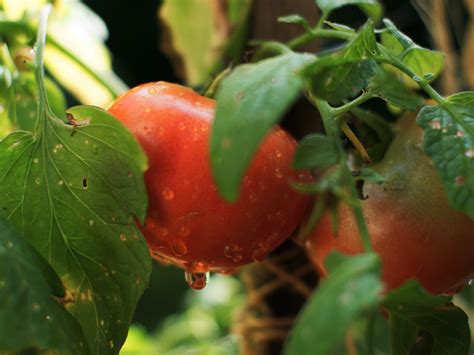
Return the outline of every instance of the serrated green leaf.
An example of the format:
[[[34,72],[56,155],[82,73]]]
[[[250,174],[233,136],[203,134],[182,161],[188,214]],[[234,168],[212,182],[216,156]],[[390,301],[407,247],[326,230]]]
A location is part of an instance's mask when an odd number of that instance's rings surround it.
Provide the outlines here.
[[[58,277],[42,257],[28,244],[26,240],[17,234],[11,226],[0,219],[0,351],[15,352],[26,350],[46,350],[71,354],[89,354],[88,346],[81,328],[77,322],[53,296],[64,297],[64,290]]]
[[[423,79],[429,82],[435,79],[442,71],[444,67],[444,54],[440,52],[421,47],[415,43],[407,36],[403,33],[388,19],[384,19],[384,23],[387,28],[388,32],[382,33],[381,40],[382,43],[390,53],[399,59],[415,73],[419,79]],[[397,69],[392,69],[399,78],[408,85],[413,88],[419,88],[418,84],[411,78]]]
[[[382,287],[379,277],[379,261],[378,256],[372,253],[367,253],[348,258],[344,258],[338,255],[337,260],[329,260],[330,269],[328,278],[321,283],[318,289],[308,301],[299,316],[298,320],[291,333],[284,353],[288,355],[299,354],[334,354],[334,350],[341,343],[348,328],[367,311],[376,309],[378,304]]]
[[[146,210],[146,195],[143,176],[146,166],[146,157],[136,140],[121,123],[104,111],[94,107],[75,107],[68,111],[77,126],[66,124],[40,108],[38,131],[34,133],[23,131],[14,132],[0,142],[0,210],[48,261],[59,275],[72,299],[67,308],[77,319],[82,327],[93,353],[112,353],[117,351],[124,341],[138,299],[148,283],[151,261],[146,243],[135,224],[135,217],[143,221]]]
[[[446,189],[450,203],[454,208],[464,212],[474,219],[474,92],[462,92],[449,97],[442,106],[425,106],[418,115],[417,123],[424,128],[423,143],[423,148],[433,161]]]
[[[377,22],[381,19],[383,11],[382,5],[380,4],[378,0],[315,0],[316,3],[321,10],[325,13],[329,13],[338,8],[349,5],[353,5],[358,7],[369,17],[374,21]]]
[[[297,151],[296,151],[293,163],[294,168],[299,169],[309,169],[319,167],[326,167],[338,163],[338,153],[335,140],[328,136],[316,133],[317,134],[306,135],[299,143]]]
[[[358,34],[352,40],[345,49],[330,56],[318,60],[305,70],[305,75],[310,77],[313,91],[317,96],[325,99],[332,103],[338,103],[345,99],[354,97],[369,84],[371,78],[376,74],[377,64],[372,58],[378,54],[377,44],[375,39],[373,23],[369,21]]]
[[[378,67],[375,75],[368,86],[368,91],[391,104],[399,107],[405,110],[414,111],[418,110],[424,104],[423,98],[412,91],[398,79],[398,77],[381,67]]]
[[[213,125],[211,141],[211,162],[214,176],[222,196],[228,200],[233,201],[237,199],[240,185],[246,169],[259,145],[272,126],[280,120],[289,107],[296,100],[304,82],[297,72],[315,57],[311,55],[301,54],[291,52],[253,64],[247,64],[239,66],[223,81],[217,94],[217,100],[216,117]]]
[[[414,326],[431,334],[433,342],[430,354],[435,355],[449,354],[456,355],[464,355],[468,353],[470,340],[470,331],[467,321],[467,317],[462,310],[450,303],[451,299],[446,296],[437,296],[430,294],[421,288],[419,284],[415,281],[409,281],[401,287],[390,292],[382,303],[385,308],[389,311],[390,315],[395,315],[398,319],[397,325],[399,334],[403,332],[409,337],[412,337],[413,330]],[[406,348],[407,342],[407,337],[400,337],[398,341],[404,343]],[[405,333],[405,327],[408,327]]]

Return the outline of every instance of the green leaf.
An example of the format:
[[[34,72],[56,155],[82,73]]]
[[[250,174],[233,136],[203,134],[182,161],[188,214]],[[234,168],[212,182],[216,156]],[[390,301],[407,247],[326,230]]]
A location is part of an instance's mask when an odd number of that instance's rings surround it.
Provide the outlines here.
[[[433,161],[438,172],[441,177],[451,205],[455,208],[466,213],[474,219],[474,92],[464,92],[449,96],[442,106],[425,106],[418,115],[417,123],[424,128],[423,143],[423,148]]]
[[[305,75],[310,77],[313,91],[316,95],[333,103],[338,103],[347,98],[351,98],[357,95],[362,89],[366,88],[372,78],[376,74],[377,64],[372,58],[377,55],[378,51],[374,31],[373,23],[369,21],[357,35],[352,40],[345,49],[332,55],[320,59],[305,69]]]
[[[297,73],[305,64],[313,59],[312,55],[301,54],[290,52],[285,54],[252,64],[247,64],[239,66],[227,77],[223,81],[217,94],[217,101],[216,116],[213,126],[211,141],[211,160],[213,173],[222,196],[230,201],[235,201],[238,196],[240,184],[246,169],[259,145],[274,124],[278,122],[289,107],[296,99],[303,85],[303,81]]]
[[[146,243],[135,224],[135,218],[143,221],[146,210],[146,196],[143,175],[147,165],[145,155],[136,140],[122,124],[103,110],[93,107],[76,107],[69,110],[70,124],[66,124],[45,111],[41,102],[39,113],[39,123],[37,132],[16,131],[0,142],[0,210],[47,260],[61,278],[72,299],[67,308],[81,324],[93,353],[103,353],[116,352],[124,341],[137,302],[149,280],[151,261]]]
[[[355,30],[352,28],[348,26],[341,24],[333,22],[328,21],[324,21],[324,25],[325,24],[335,30],[343,32],[351,33],[355,33]]]
[[[411,349],[415,342],[418,335],[419,329],[415,323],[408,321],[402,317],[395,314],[390,314],[390,346],[392,354],[411,354]]]
[[[296,14],[291,14],[293,15],[282,16],[278,18],[278,22],[301,25],[306,31],[310,32],[312,30],[311,29],[306,19],[300,15]]]
[[[412,41],[409,37],[404,34],[388,19],[384,19],[384,23],[387,28],[388,32],[384,32],[381,37],[381,42],[389,52],[400,60],[416,74],[418,80],[423,79],[429,82],[435,79],[443,71],[445,57],[443,53],[425,48],[421,47]],[[411,78],[397,69],[393,69],[397,74],[401,80],[411,87],[415,88],[419,88],[418,84]]]
[[[355,180],[363,180],[363,181],[377,184],[381,184],[385,182],[385,178],[374,170],[370,168],[363,168],[355,178],[357,179]]]
[[[322,281],[318,289],[308,301],[299,316],[298,321],[292,330],[285,351],[286,355],[301,354],[334,354],[334,350],[341,343],[348,328],[365,313],[377,307],[382,289],[379,279],[379,270],[380,266],[378,256],[372,253],[368,253],[346,258],[339,256],[336,260],[329,258],[330,272],[330,277]]]
[[[252,0],[227,0],[227,16],[230,23],[231,33],[227,43],[227,47],[226,51],[228,56],[236,63],[240,63],[242,60],[243,55],[242,55],[246,45],[248,36],[249,19],[252,6]]]
[[[328,14],[334,10],[347,5],[353,5],[358,7],[369,17],[374,21],[377,22],[381,19],[383,11],[382,5],[380,4],[378,0],[314,0],[318,6],[323,12]]]
[[[225,30],[225,27],[229,25],[223,8],[210,1],[188,0],[175,1],[171,0],[164,0],[161,6],[159,14],[164,27],[169,32],[170,42],[165,46],[173,49],[170,53],[182,63],[182,68],[177,69],[184,75],[184,79],[191,85],[198,85],[204,83],[216,67],[221,64],[230,32]]]
[[[307,135],[300,142],[294,158],[293,166],[297,169],[309,169],[319,167],[326,167],[338,163],[338,153],[336,143],[334,139],[325,135],[316,133],[316,134]]]
[[[419,109],[424,104],[423,98],[410,90],[397,76],[381,67],[378,67],[375,75],[368,86],[368,91],[391,104],[399,107],[404,110],[415,111]]]
[[[468,353],[470,340],[470,331],[467,321],[467,317],[462,310],[450,303],[450,298],[446,296],[437,296],[430,294],[422,289],[416,281],[409,281],[401,287],[390,292],[382,303],[385,308],[389,311],[390,317],[394,316],[397,317],[398,339],[396,339],[396,347],[406,347],[409,339],[413,340],[413,328],[416,327],[427,332],[432,336],[433,342],[430,354],[435,355],[449,354],[456,355],[464,355]]]
[[[14,91],[12,83],[12,76],[10,70],[6,66],[0,65],[0,139],[5,136],[13,130],[13,124],[15,112],[15,104]]]
[[[0,351],[17,352],[28,350],[53,350],[57,352],[76,354],[89,354],[88,346],[78,322],[63,307],[55,298],[64,298],[65,294],[60,280],[43,258],[20,236],[8,225],[0,219]]]

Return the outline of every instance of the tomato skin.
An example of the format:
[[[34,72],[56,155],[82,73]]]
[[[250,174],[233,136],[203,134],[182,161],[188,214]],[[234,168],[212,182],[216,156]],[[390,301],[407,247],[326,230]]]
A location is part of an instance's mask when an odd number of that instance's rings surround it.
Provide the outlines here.
[[[382,262],[382,278],[386,285],[387,290],[398,287],[408,279],[415,278],[428,290],[436,294],[452,292],[474,275],[474,221],[464,214],[450,208],[443,186],[429,158],[422,151],[419,145],[423,131],[415,123],[415,114],[409,113],[402,117],[398,125],[400,133],[395,139],[386,154],[383,161],[373,168],[387,179],[386,185],[365,184],[363,193],[368,198],[361,203],[374,250],[380,255]],[[342,204],[339,208],[339,225],[337,236],[332,230],[329,215],[325,215],[309,238],[307,244],[308,251],[316,267],[324,274],[326,273],[323,262],[329,252],[336,250],[346,254],[355,254],[363,250],[355,219],[350,208]]]
[[[288,180],[307,179],[309,174],[297,174],[290,168],[296,145],[295,140],[280,128],[275,128],[265,139],[246,174],[238,201],[234,204],[227,203],[219,196],[211,174],[209,156],[209,136],[215,109],[215,101],[201,96],[190,89],[174,84],[159,82],[144,84],[133,89],[118,98],[108,110],[127,126],[138,139],[149,158],[149,170],[144,174],[149,198],[149,208],[145,225],[141,229],[149,245],[152,256],[161,261],[172,263],[190,272],[225,271],[255,261],[259,261],[291,235],[303,218],[309,201],[308,197],[298,194],[289,187]]]

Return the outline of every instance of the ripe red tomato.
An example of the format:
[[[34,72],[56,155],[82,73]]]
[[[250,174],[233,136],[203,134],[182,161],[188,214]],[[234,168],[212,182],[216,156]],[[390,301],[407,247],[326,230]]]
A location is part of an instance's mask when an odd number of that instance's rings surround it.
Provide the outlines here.
[[[420,146],[422,131],[415,123],[415,114],[409,113],[401,118],[398,126],[399,132],[389,148],[382,162],[373,167],[388,181],[383,185],[365,183],[363,192],[367,199],[361,202],[374,249],[380,255],[382,262],[382,277],[388,289],[398,287],[408,279],[415,278],[428,290],[434,293],[450,293],[474,275],[474,221],[463,213],[452,210],[449,206],[445,191],[429,157],[425,155]],[[332,230],[329,216],[325,215],[307,242],[308,251],[318,269],[325,275],[324,260],[330,251],[337,250],[346,254],[353,254],[363,251],[356,223],[351,210],[347,205],[340,205],[339,210],[339,226],[337,236]]]
[[[162,82],[141,85],[129,91],[117,99],[108,110],[135,134],[149,158],[149,170],[144,174],[149,198],[149,208],[145,225],[141,229],[149,245],[152,256],[161,261],[179,266],[190,272],[224,271],[255,261],[262,261],[267,254],[288,238],[303,218],[308,202],[308,197],[298,194],[289,187],[288,181],[299,177],[308,178],[307,174],[296,174],[290,168],[296,145],[295,140],[280,128],[275,128],[265,139],[245,176],[239,200],[234,204],[227,203],[219,196],[211,174],[209,156],[209,134],[215,110],[215,101],[201,96],[190,89],[178,85]]]

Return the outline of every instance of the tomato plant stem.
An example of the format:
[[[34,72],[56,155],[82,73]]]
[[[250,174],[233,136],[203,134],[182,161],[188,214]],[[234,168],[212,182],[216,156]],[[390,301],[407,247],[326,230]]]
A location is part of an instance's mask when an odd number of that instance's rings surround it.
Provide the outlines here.
[[[316,28],[299,36],[288,42],[287,46],[292,49],[296,48],[310,42],[316,38],[320,37],[327,38],[331,38],[343,40],[350,40],[354,35],[354,34],[347,32],[338,31],[334,30],[322,29],[316,27]]]
[[[357,151],[361,156],[365,163],[371,163],[371,159],[367,151],[360,140],[359,139],[345,122],[343,122],[340,126],[340,127],[342,131],[345,135],[351,142]]]
[[[336,140],[339,158],[339,163],[341,171],[341,177],[346,183],[350,194],[351,204],[350,204],[353,211],[365,251],[367,252],[372,251],[372,247],[368,230],[364,217],[359,199],[358,198],[354,179],[347,165],[347,157],[342,143],[339,137],[339,131],[330,106],[327,101],[314,97],[310,91],[309,97],[311,101],[319,110],[327,135],[332,137]]]
[[[363,91],[363,93],[353,100],[343,105],[338,107],[332,108],[332,115],[335,117],[339,116],[359,106],[360,105],[373,97],[372,93],[368,91]]]

